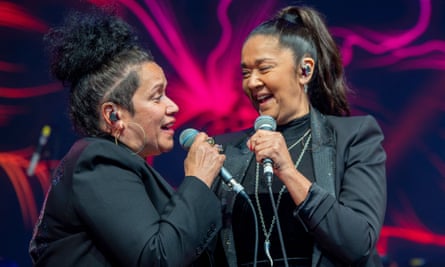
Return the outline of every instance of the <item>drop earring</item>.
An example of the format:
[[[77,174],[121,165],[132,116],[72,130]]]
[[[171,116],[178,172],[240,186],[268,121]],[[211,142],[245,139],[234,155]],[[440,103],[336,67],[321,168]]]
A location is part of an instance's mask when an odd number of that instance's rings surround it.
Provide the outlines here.
[[[118,143],[118,141],[120,137],[122,131],[122,127],[121,129],[120,124],[119,127],[116,131],[116,135],[114,137],[116,146]],[[119,124],[121,123],[117,123]]]

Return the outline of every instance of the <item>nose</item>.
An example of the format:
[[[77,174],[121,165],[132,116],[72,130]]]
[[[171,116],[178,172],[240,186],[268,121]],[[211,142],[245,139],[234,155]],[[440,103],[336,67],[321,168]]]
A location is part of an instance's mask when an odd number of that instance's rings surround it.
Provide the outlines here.
[[[246,85],[248,89],[253,90],[258,88],[264,85],[263,84],[263,83],[259,76],[256,72],[252,72],[249,77],[248,77],[246,81]]]
[[[175,102],[170,98],[166,96],[165,98],[167,102],[166,107],[166,113],[170,115],[172,115],[176,114],[179,110],[179,108]]]

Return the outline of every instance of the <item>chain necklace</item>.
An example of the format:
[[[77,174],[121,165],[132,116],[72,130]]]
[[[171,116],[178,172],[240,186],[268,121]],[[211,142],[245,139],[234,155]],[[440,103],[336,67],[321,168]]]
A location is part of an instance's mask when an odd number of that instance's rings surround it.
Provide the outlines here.
[[[259,163],[256,163],[255,189],[255,197],[258,208],[263,233],[265,238],[264,247],[265,253],[269,260],[272,267],[273,265],[273,260],[270,254],[270,237],[274,226],[276,221],[276,217],[274,215],[272,218],[271,224],[268,231],[267,231],[259,199]],[[308,129],[295,143],[288,147],[288,151],[290,150],[298,144],[307,136],[308,137],[298,158],[295,163],[295,168],[298,167],[309,144],[311,137],[311,129]],[[277,200],[277,210],[278,210],[283,193],[286,191],[286,187],[287,186],[283,185],[279,192]]]

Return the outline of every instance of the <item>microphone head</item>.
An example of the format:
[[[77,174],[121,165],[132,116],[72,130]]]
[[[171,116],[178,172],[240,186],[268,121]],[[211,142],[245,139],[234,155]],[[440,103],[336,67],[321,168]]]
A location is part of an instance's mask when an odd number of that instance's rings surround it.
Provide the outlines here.
[[[262,130],[275,131],[276,129],[276,122],[274,118],[270,116],[266,115],[260,115],[255,121],[254,127],[256,131],[257,130],[261,129]]]
[[[199,132],[195,129],[191,128],[189,128],[182,131],[179,137],[179,142],[182,147],[186,150],[187,150],[190,148],[194,141],[196,136]]]

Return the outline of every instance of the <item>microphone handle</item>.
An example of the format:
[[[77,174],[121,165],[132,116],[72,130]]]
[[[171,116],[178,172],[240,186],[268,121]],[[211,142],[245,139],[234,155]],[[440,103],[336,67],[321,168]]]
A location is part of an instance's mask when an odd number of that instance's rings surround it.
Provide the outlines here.
[[[270,186],[272,185],[273,173],[273,162],[270,158],[266,158],[262,161],[263,167],[263,173],[266,179],[267,185]]]
[[[221,176],[226,184],[233,190],[237,193],[241,194],[244,198],[249,199],[248,195],[247,194],[244,190],[244,187],[236,181],[226,168],[222,167],[220,171]]]

